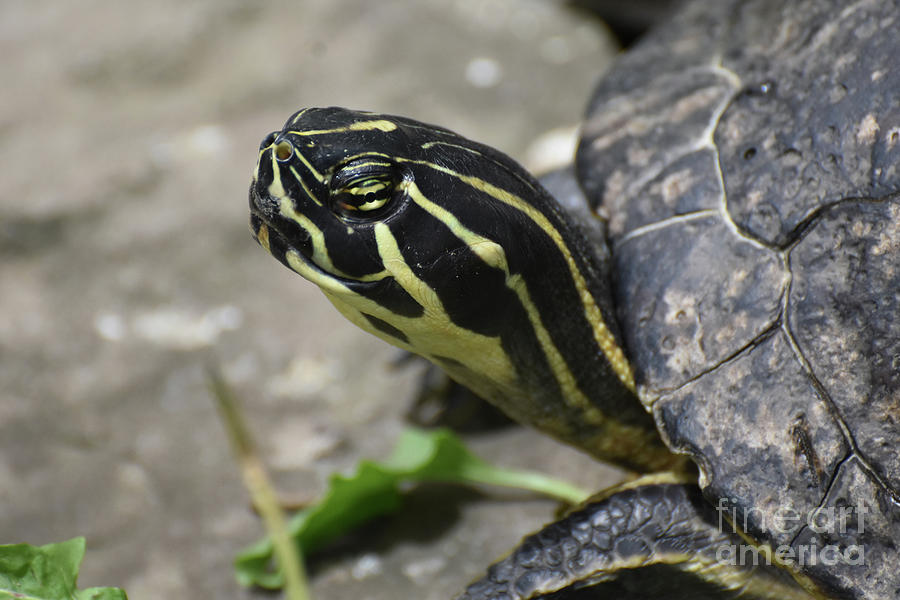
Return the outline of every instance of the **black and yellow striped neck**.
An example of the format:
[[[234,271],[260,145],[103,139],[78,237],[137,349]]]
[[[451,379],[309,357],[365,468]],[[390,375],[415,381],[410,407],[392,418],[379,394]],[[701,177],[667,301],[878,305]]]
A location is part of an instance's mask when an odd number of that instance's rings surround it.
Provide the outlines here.
[[[251,226],[259,242],[280,261],[319,286],[336,307],[352,322],[389,342],[435,362],[449,374],[516,418],[602,457],[641,470],[663,469],[682,462],[665,449],[649,416],[634,396],[634,379],[615,326],[604,268],[591,248],[565,218],[555,201],[526,171],[502,153],[444,130],[403,118],[330,108],[301,110],[262,143],[250,193]]]

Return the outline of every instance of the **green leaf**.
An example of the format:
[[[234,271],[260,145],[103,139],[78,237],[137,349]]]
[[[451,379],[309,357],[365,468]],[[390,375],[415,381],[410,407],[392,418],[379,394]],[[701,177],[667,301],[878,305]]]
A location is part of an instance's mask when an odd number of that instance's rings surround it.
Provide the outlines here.
[[[79,591],[77,587],[78,570],[85,552],[85,539],[80,537],[64,542],[37,547],[26,544],[0,545],[0,600],[24,599],[31,600],[128,600],[125,591],[115,588],[92,588]]]
[[[402,435],[391,457],[385,462],[361,461],[352,476],[332,475],[328,489],[319,503],[296,514],[289,524],[289,531],[306,556],[330,541],[376,517],[398,511],[402,504],[401,488],[405,483],[438,482],[462,484],[488,484],[532,490],[573,504],[588,498],[589,493],[563,482],[535,473],[502,469],[492,466],[470,452],[454,434],[445,430],[427,431],[408,429]],[[255,585],[267,588],[281,588],[282,576],[272,565],[272,544],[267,538],[240,552],[235,562],[238,581],[244,585]]]

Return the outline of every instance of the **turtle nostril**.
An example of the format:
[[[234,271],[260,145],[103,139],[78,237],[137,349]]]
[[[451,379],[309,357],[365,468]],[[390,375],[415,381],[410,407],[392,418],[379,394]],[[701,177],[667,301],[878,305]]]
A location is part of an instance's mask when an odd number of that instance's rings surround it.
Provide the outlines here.
[[[276,144],[274,148],[275,156],[278,161],[285,161],[291,158],[293,154],[293,147],[288,141],[282,140]]]
[[[263,140],[260,145],[260,150],[263,150],[270,146],[275,140],[280,132],[281,131],[273,131],[266,136]]]

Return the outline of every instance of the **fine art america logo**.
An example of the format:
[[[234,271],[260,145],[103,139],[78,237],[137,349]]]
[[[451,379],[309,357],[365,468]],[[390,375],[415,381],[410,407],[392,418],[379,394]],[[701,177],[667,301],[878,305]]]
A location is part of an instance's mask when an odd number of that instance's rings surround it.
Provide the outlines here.
[[[747,531],[750,523],[761,529],[794,536],[806,527],[825,539],[842,538],[848,534],[854,535],[865,533],[864,519],[869,510],[865,505],[819,508],[815,508],[804,514],[790,507],[781,507],[768,515],[757,509],[745,509],[740,520],[737,500],[720,497],[716,510],[718,514],[718,527],[720,532],[737,533],[736,525]],[[822,565],[833,566],[839,564],[864,565],[864,546],[855,544],[846,545],[822,544],[814,534],[804,543],[778,546],[770,553],[761,551],[751,544],[722,544],[717,548],[716,557],[720,562],[735,565],[747,565],[772,564],[773,559],[780,564],[806,566]]]

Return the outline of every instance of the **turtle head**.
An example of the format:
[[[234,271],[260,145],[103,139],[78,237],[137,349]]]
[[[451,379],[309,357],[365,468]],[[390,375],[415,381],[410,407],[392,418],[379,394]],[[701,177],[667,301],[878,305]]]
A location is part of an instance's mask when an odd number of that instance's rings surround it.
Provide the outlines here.
[[[250,192],[251,227],[257,238],[278,260],[321,287],[331,299],[345,302],[379,322],[392,323],[396,329],[413,333],[409,319],[435,316],[425,308],[436,309],[443,305],[418,283],[447,279],[448,260],[468,245],[448,225],[451,215],[435,198],[434,190],[454,183],[449,173],[472,171],[477,154],[468,141],[448,131],[403,118],[335,108],[314,108],[297,111],[280,131],[270,133],[261,144]],[[473,305],[459,308],[467,313],[480,313],[482,308]],[[388,338],[393,343],[406,338],[405,348],[412,338],[404,334]],[[471,205],[468,210],[485,212],[488,206]],[[385,336],[385,326],[377,335]]]
[[[609,446],[622,446],[606,430],[640,430],[622,462],[641,465],[635,445],[652,436],[660,446],[652,421],[634,397],[632,373],[618,342],[603,267],[549,194],[520,165],[502,153],[444,129],[400,117],[331,108],[295,112],[280,131],[269,134],[262,142],[250,190],[251,228],[258,242],[285,265],[319,286],[332,303],[353,323],[390,343],[429,359],[458,380],[514,417],[600,455],[623,454]]]

